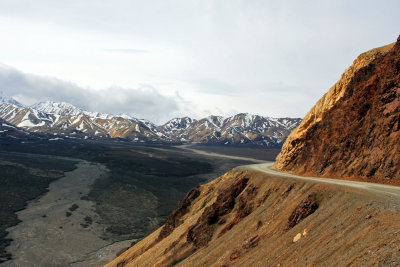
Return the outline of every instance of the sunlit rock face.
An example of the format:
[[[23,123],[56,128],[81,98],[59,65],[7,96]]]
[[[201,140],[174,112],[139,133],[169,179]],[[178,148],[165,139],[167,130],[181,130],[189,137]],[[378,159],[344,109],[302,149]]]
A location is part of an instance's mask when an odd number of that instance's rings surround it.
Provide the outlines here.
[[[299,126],[289,136],[276,160],[274,168],[302,175],[353,178],[381,182],[394,182],[400,180],[400,36],[397,42],[389,45],[371,50],[360,55],[344,73],[341,78],[316,104],[308,113]]]

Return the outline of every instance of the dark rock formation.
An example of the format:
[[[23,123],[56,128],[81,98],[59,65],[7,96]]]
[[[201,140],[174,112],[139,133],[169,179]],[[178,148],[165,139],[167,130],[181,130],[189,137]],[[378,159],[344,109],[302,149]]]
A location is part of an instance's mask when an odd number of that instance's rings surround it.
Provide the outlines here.
[[[221,220],[223,216],[231,212],[235,205],[236,197],[244,190],[247,185],[249,178],[242,177],[229,187],[222,191],[218,196],[216,200],[213,204],[206,208],[196,223],[189,230],[187,236],[187,242],[193,243],[196,247],[206,246],[211,239],[214,233],[214,228],[215,224]]]
[[[195,187],[197,188],[194,188],[188,192],[184,199],[182,199],[178,206],[178,208],[173,211],[168,218],[165,223],[159,234],[158,240],[160,240],[164,238],[170,234],[175,228],[179,226],[182,222],[181,218],[188,212],[188,209],[194,199],[195,200],[200,194],[200,192],[199,187]]]
[[[233,220],[226,225],[224,229],[220,232],[219,236],[221,236],[231,229],[237,224],[245,217],[249,215],[253,210],[255,206],[255,205],[254,201],[258,191],[256,187],[254,185],[250,184],[245,191],[246,192],[243,192],[239,198],[237,207],[237,211]]]
[[[305,199],[300,202],[298,206],[294,209],[288,220],[288,224],[287,229],[293,228],[296,225],[302,220],[311,214],[315,212],[315,211],[318,207],[318,205],[315,194],[310,194],[312,195],[308,195]]]

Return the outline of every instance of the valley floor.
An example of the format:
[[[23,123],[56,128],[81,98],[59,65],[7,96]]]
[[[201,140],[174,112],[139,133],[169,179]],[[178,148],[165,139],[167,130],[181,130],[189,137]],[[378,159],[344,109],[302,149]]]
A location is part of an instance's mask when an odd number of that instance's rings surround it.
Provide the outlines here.
[[[25,209],[17,212],[20,223],[8,229],[8,237],[13,240],[7,249],[13,259],[0,264],[2,266],[100,266],[107,263],[138,239],[144,236],[160,225],[186,191],[200,182],[210,181],[236,166],[258,161],[250,158],[216,157],[205,154],[199,154],[192,150],[163,146],[134,146],[116,143],[84,144],[82,151],[86,153],[82,156],[75,147],[82,146],[81,142],[71,145],[60,143],[53,147],[45,144],[42,149],[32,148],[31,152],[25,152],[25,147],[19,152],[3,152],[9,155],[15,155],[22,163],[32,161],[31,165],[38,167],[36,161],[47,158],[74,162],[76,169],[65,173],[51,183],[46,194],[28,203]],[[47,152],[52,150],[65,152],[63,157],[51,155],[33,154],[32,152]],[[156,176],[143,176],[143,182],[134,179],[139,177],[138,169],[144,173],[160,171]],[[158,191],[150,191],[153,185],[169,192],[165,197]],[[110,232],[110,225],[116,228],[121,227],[121,233]],[[148,208],[145,204],[157,197],[161,197]],[[152,230],[147,228],[146,220],[154,221]],[[152,192],[149,197],[139,198],[138,195],[146,192]],[[162,207],[165,215],[151,212]],[[209,161],[212,169],[199,169],[199,167],[207,166]],[[167,197],[169,198],[168,206],[161,206]],[[147,211],[147,217],[140,217],[143,209]],[[127,183],[121,183],[121,177],[125,177]],[[46,167],[51,168],[53,163],[47,163]],[[143,169],[144,164],[150,168]],[[184,169],[188,175],[178,168]],[[11,193],[16,188],[10,188]],[[126,235],[127,230],[132,235]],[[132,196],[125,193],[130,191]],[[118,186],[116,192],[113,187]],[[114,177],[118,180],[109,180]]]
[[[26,209],[18,212],[18,217],[22,222],[8,230],[9,236],[13,240],[8,250],[13,256],[13,260],[5,262],[2,266],[63,266],[67,263],[82,261],[90,253],[110,244],[99,237],[103,231],[102,226],[94,222],[98,221],[98,215],[94,212],[94,202],[80,199],[89,192],[89,186],[97,179],[108,172],[102,164],[92,164],[86,161],[80,161],[74,171],[66,172],[64,177],[50,184],[48,192],[37,200],[29,203]],[[108,252],[114,256],[113,251]]]

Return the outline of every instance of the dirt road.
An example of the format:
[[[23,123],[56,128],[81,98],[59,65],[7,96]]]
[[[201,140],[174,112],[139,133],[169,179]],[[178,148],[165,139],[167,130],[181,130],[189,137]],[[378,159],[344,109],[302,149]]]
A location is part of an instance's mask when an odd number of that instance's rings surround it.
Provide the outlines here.
[[[178,146],[175,146],[178,148],[190,151],[200,155],[207,156],[215,157],[219,157],[236,160],[240,160],[254,162],[261,163],[265,163],[265,161],[248,157],[244,157],[227,155],[211,152],[207,152],[205,151],[192,148],[192,145],[182,145]]]
[[[326,178],[308,177],[299,176],[288,173],[278,171],[271,169],[273,162],[268,162],[268,163],[249,165],[238,167],[239,168],[245,168],[259,171],[277,176],[304,180],[309,181],[313,181],[321,183],[331,184],[345,186],[354,188],[361,189],[374,193],[381,194],[391,197],[396,197],[394,198],[400,199],[400,187],[396,186],[364,182],[352,181]]]
[[[365,190],[369,192],[396,198],[400,200],[400,186],[396,186],[381,184],[363,182],[334,179],[327,178],[309,177],[300,176],[292,174],[271,169],[274,162],[268,162],[251,158],[243,157],[239,157],[226,155],[210,152],[208,152],[192,148],[190,145],[184,145],[179,147],[193,152],[199,154],[214,157],[218,157],[234,159],[246,160],[260,163],[258,164],[246,165],[237,167],[237,169],[247,169],[259,171],[277,176],[283,177],[303,180],[344,186],[361,189]]]
[[[260,163],[256,164],[241,166],[237,167],[237,169],[248,169],[255,170],[270,174],[277,176],[296,179],[301,179],[301,180],[318,182],[322,183],[338,185],[350,187],[365,190],[369,192],[400,200],[400,186],[394,186],[381,184],[364,182],[353,181],[336,179],[325,178],[311,177],[305,177],[279,171],[271,169],[273,162],[268,162],[246,157],[239,157],[221,154],[194,149],[189,145],[180,146],[178,147],[203,155],[218,157],[246,160]]]

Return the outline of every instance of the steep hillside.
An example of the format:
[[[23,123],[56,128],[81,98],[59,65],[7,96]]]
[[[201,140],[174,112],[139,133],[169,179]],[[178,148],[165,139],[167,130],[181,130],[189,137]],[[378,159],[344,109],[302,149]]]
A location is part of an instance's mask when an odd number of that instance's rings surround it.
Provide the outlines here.
[[[190,142],[212,144],[247,144],[268,147],[280,147],[290,132],[300,123],[300,119],[286,118],[272,118],[246,114],[240,114],[227,118],[212,116],[199,120],[192,119],[187,117],[174,119],[161,126],[157,126],[147,120],[139,119],[126,115],[112,115],[86,111],[64,102],[54,102],[50,101],[38,103],[30,107],[24,107],[11,98],[0,97],[0,118],[30,131],[60,135],[60,138],[121,138],[136,142],[151,142],[174,143]]]
[[[400,36],[397,43],[374,49],[362,54],[356,59],[351,67],[347,69],[340,79],[317,103],[309,112],[298,127],[289,136],[276,160],[275,168],[297,174],[327,177],[337,177],[358,179],[388,183],[400,180]]]
[[[348,266],[395,265],[400,263],[399,248],[400,217],[398,205],[400,201],[398,197],[389,201],[386,197],[375,192],[313,182],[279,177],[243,169],[230,172],[210,183],[191,190],[167,220],[163,226],[141,241],[107,265],[108,267],[137,266]]]

